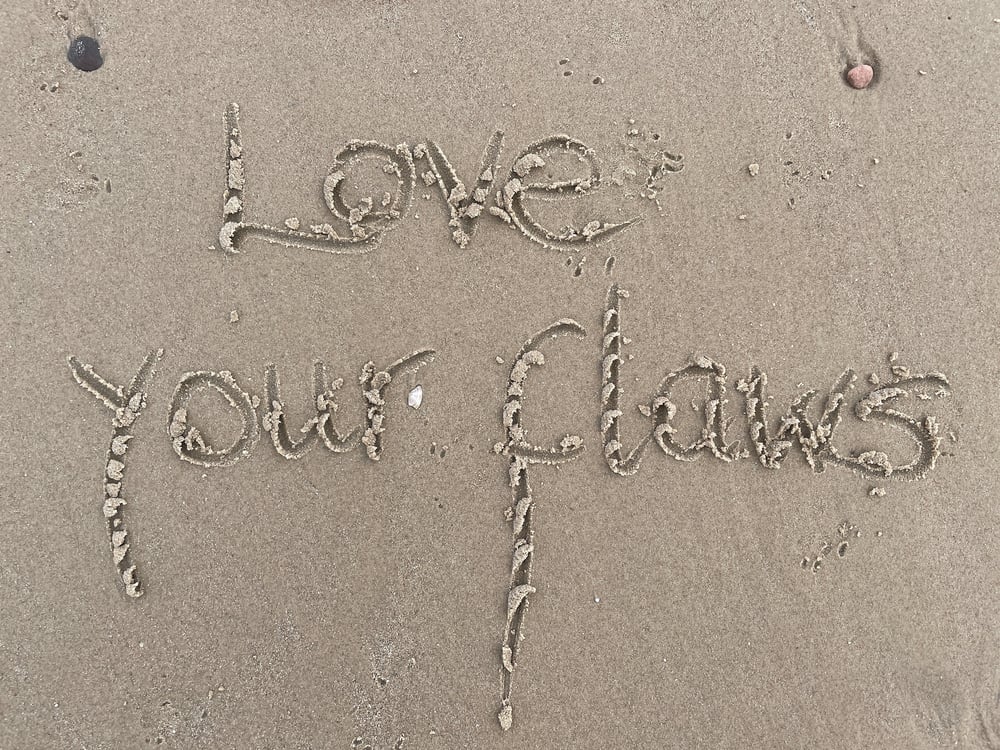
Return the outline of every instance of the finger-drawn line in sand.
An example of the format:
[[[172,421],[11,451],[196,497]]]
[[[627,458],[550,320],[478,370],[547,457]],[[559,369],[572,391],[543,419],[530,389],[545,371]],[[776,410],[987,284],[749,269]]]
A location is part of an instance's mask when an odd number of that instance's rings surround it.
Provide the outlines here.
[[[432,141],[416,146],[413,155],[414,159],[426,158],[431,167],[431,172],[443,195],[449,210],[449,226],[453,229],[452,238],[463,249],[467,247],[474,234],[478,219],[482,214],[494,183],[504,139],[504,133],[498,130],[493,133],[486,145],[481,161],[475,188],[469,194],[463,183],[457,176],[451,164],[439,146]]]
[[[582,243],[594,243],[612,238],[641,220],[638,216],[618,224],[594,220],[581,227],[566,226],[556,233],[546,228],[532,216],[525,204],[525,199],[538,198],[551,199],[555,197],[590,194],[601,185],[601,171],[593,150],[580,141],[567,135],[554,135],[536,142],[527,147],[514,162],[507,180],[496,196],[497,209],[494,214],[505,220],[509,220],[527,237],[545,247],[566,251],[575,249]],[[533,172],[546,168],[548,154],[559,151],[573,153],[588,169],[588,176],[558,181],[541,181],[529,178]]]
[[[613,284],[609,289],[603,323],[601,399],[602,410],[600,429],[603,441],[605,458],[610,470],[621,476],[630,476],[636,473],[650,442],[654,440],[664,453],[682,461],[692,461],[706,450],[725,462],[733,461],[744,456],[738,443],[728,444],[725,439],[727,424],[724,413],[726,391],[724,366],[706,357],[696,355],[686,367],[666,374],[649,404],[640,406],[640,413],[653,420],[652,428],[627,455],[623,454],[619,421],[623,414],[621,410],[621,375],[623,339],[621,328],[621,304],[629,295],[627,291]],[[676,429],[672,423],[678,409],[669,397],[673,389],[682,379],[705,378],[709,385],[703,411],[703,425],[701,438],[682,446],[675,438]]]
[[[360,440],[362,429],[359,425],[345,434],[340,432],[334,424],[334,417],[339,407],[334,397],[344,384],[342,377],[330,382],[325,365],[322,361],[315,361],[313,374],[315,415],[300,428],[303,437],[296,441],[289,435],[284,413],[284,405],[280,395],[280,382],[277,367],[273,364],[267,365],[265,372],[266,401],[267,409],[261,418],[263,429],[269,433],[275,450],[286,459],[299,459],[306,455],[319,440],[333,453],[348,453]]]
[[[531,366],[543,366],[545,359],[539,347],[547,339],[567,335],[583,337],[586,331],[574,320],[562,318],[528,339],[513,360],[508,381],[506,402],[501,412],[506,440],[494,447],[495,452],[508,456],[510,461],[508,470],[511,500],[504,517],[512,524],[513,548],[511,571],[507,598],[505,631],[501,647],[502,697],[501,708],[498,714],[499,723],[504,730],[510,729],[513,722],[512,690],[514,673],[524,635],[523,625],[530,595],[537,591],[531,582],[532,559],[534,548],[534,501],[527,470],[531,464],[559,465],[580,457],[584,447],[580,436],[567,434],[556,448],[537,447],[528,442],[522,418],[525,383]]]
[[[905,367],[895,365],[891,367],[893,378],[859,400],[855,406],[855,415],[863,422],[873,420],[900,429],[908,434],[916,445],[917,453],[907,464],[894,465],[886,452],[870,450],[856,455],[842,456],[830,445],[831,459],[867,477],[876,479],[889,478],[908,480],[924,478],[929,471],[933,470],[940,455],[941,429],[936,417],[927,414],[919,420],[892,407],[893,402],[906,397],[912,392],[921,397],[944,398],[950,396],[950,384],[946,376],[941,372],[912,373]],[[919,388],[926,388],[933,393],[927,393]]]
[[[486,213],[521,231],[524,236],[544,247],[568,251],[614,238],[642,219],[641,215],[616,223],[594,219],[579,226],[547,227],[530,212],[527,201],[544,202],[590,195],[607,184],[623,186],[627,180],[642,178],[641,196],[655,201],[661,211],[662,207],[657,197],[663,177],[683,170],[683,157],[656,146],[648,148],[646,132],[632,127],[625,138],[624,155],[637,162],[638,170],[624,166],[617,168],[610,181],[605,181],[594,150],[576,138],[560,134],[541,139],[519,153],[502,185],[496,189],[504,140],[504,131],[495,130],[487,141],[472,190],[467,188],[436,141],[419,142],[412,150],[405,142],[392,147],[375,141],[352,140],[336,156],[323,186],[324,202],[342,226],[339,230],[329,223],[311,224],[307,232],[296,217],[287,218],[281,226],[246,219],[245,193],[247,180],[238,104],[229,104],[223,117],[226,131],[226,184],[223,207],[223,223],[219,233],[219,248],[226,253],[239,253],[238,244],[247,237],[256,237],[275,244],[337,254],[363,254],[378,245],[383,233],[409,212],[416,187],[416,161],[425,161],[430,168],[421,175],[426,187],[437,183],[447,207],[452,240],[463,249],[472,241],[479,218]],[[397,191],[364,197],[350,205],[343,193],[355,165],[374,160],[381,162],[384,173],[397,177]],[[575,157],[587,169],[584,175],[564,180],[539,177],[550,159],[568,154]]]
[[[893,364],[895,357],[890,355],[891,379],[883,383],[874,374],[870,381],[877,387],[859,399],[854,408],[855,416],[862,422],[874,421],[900,429],[908,434],[915,443],[917,453],[907,464],[895,465],[885,451],[869,450],[853,455],[842,455],[831,442],[840,420],[842,408],[846,403],[846,392],[857,379],[853,370],[845,370],[827,396],[819,423],[814,425],[806,413],[817,392],[811,389],[795,398],[788,413],[782,418],[777,433],[772,437],[766,421],[766,374],[754,367],[749,378],[738,382],[737,389],[745,395],[747,420],[752,444],[760,462],[765,468],[778,469],[788,454],[795,436],[809,465],[817,472],[823,472],[826,462],[847,468],[869,479],[878,480],[889,478],[904,480],[921,479],[934,468],[940,455],[941,429],[937,419],[929,414],[918,419],[892,408],[891,404],[913,393],[920,400],[950,396],[950,383],[941,372],[913,373],[906,367]]]
[[[738,380],[735,387],[745,397],[745,415],[752,449],[763,467],[778,470],[796,442],[810,467],[820,474],[827,464],[846,468],[870,480],[896,479],[905,480],[921,479],[934,468],[940,455],[941,428],[936,417],[927,414],[918,418],[902,412],[891,405],[912,394],[922,402],[951,395],[947,377],[939,372],[917,373],[895,363],[897,354],[890,355],[891,378],[883,383],[874,375],[870,380],[875,388],[857,400],[853,412],[860,422],[878,422],[903,431],[913,440],[917,452],[905,463],[895,463],[884,450],[867,450],[847,455],[840,453],[832,441],[847,401],[847,392],[858,378],[852,369],[845,370],[826,395],[819,418],[815,423],[808,413],[818,394],[814,388],[797,395],[774,431],[768,424],[767,375],[757,367],[752,367],[749,378]],[[726,393],[725,366],[706,357],[695,357],[685,368],[666,374],[650,402],[637,406],[641,414],[653,421],[650,431],[627,454],[620,438],[622,349],[621,307],[629,292],[613,284],[609,289],[603,322],[600,432],[602,436],[605,459],[612,472],[621,476],[635,475],[650,443],[654,441],[666,454],[680,460],[693,460],[706,451],[722,461],[731,462],[751,455],[737,443],[726,443],[726,436],[732,420],[725,417]],[[673,421],[678,407],[669,399],[672,388],[685,378],[705,379],[708,387],[702,411],[702,437],[684,446],[676,441]]]
[[[230,466],[250,454],[259,439],[260,427],[268,434],[277,453],[290,460],[301,459],[320,441],[332,453],[347,453],[360,443],[371,460],[378,461],[382,453],[382,436],[386,428],[385,391],[398,375],[416,371],[434,359],[435,350],[421,349],[398,359],[384,369],[378,368],[372,360],[365,363],[358,378],[365,406],[365,423],[345,433],[340,432],[333,422],[339,407],[334,397],[344,384],[340,378],[330,382],[324,362],[316,361],[313,367],[313,406],[316,413],[299,429],[303,436],[295,441],[289,434],[277,367],[273,363],[265,367],[265,407],[258,426],[257,415],[258,399],[242,389],[229,371],[196,371],[183,375],[172,396],[167,428],[175,453],[184,460],[205,467]],[[188,406],[195,392],[208,388],[217,391],[242,421],[241,433],[232,445],[221,449],[211,446],[201,431],[189,423]]]
[[[133,598],[139,598],[143,593],[131,552],[131,546],[124,520],[123,510],[126,503],[122,489],[126,467],[126,456],[129,444],[133,437],[131,430],[146,405],[147,396],[145,390],[154,373],[156,365],[163,356],[163,349],[149,352],[140,368],[127,387],[117,386],[99,376],[90,365],[83,364],[74,356],[67,358],[75,381],[114,412],[113,429],[105,463],[103,515],[105,519],[114,564],[125,594]]]
[[[230,466],[249,455],[259,438],[260,432],[254,403],[250,395],[241,388],[229,371],[198,371],[185,373],[179,382],[172,397],[169,411],[167,432],[171,440],[174,451],[181,459],[200,466],[211,467]],[[208,442],[200,430],[188,422],[188,406],[193,395],[197,392],[206,388],[214,390],[221,394],[231,409],[237,413],[242,423],[241,432],[232,445],[218,450]]]
[[[766,468],[778,470],[793,444],[790,438],[795,437],[807,462],[814,471],[821,474],[825,469],[825,460],[830,460],[834,455],[831,440],[841,418],[841,411],[846,402],[846,390],[851,387],[856,379],[855,373],[850,368],[844,371],[825,398],[822,414],[818,422],[814,425],[806,413],[818,393],[815,389],[810,389],[794,398],[787,415],[782,418],[777,434],[772,437],[766,418],[768,402],[765,391],[768,376],[758,368],[753,366],[749,379],[737,381],[737,390],[745,395],[747,421],[752,445],[760,463]]]
[[[289,220],[284,227],[244,219],[246,174],[239,122],[239,106],[233,102],[227,109],[224,118],[226,133],[226,188],[224,196],[223,224],[219,234],[220,249],[228,253],[238,253],[237,243],[250,235],[275,244],[337,254],[361,254],[371,251],[384,230],[409,210],[415,188],[416,173],[409,147],[404,143],[394,147],[373,141],[352,141],[335,156],[333,165],[323,183],[323,196],[328,209],[337,219],[347,224],[347,234],[341,234],[329,223],[314,224],[308,231],[298,229],[298,220]],[[370,195],[351,207],[343,197],[343,190],[352,165],[362,160],[384,160],[383,171],[396,176],[398,185],[395,196],[390,195],[377,202]]]
[[[385,402],[384,391],[396,376],[415,371],[434,360],[435,350],[425,349],[416,351],[397,360],[384,370],[378,370],[372,361],[367,362],[362,369],[360,381],[367,407],[366,414],[366,424],[361,440],[370,459],[376,461],[380,460],[382,449],[382,435],[385,431]]]

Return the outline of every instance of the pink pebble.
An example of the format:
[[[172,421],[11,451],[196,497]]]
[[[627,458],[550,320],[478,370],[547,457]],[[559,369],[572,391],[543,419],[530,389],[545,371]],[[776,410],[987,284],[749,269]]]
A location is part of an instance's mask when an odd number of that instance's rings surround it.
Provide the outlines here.
[[[855,89],[863,89],[869,86],[873,79],[874,73],[873,69],[870,65],[862,64],[853,67],[847,72],[846,77],[850,86]]]

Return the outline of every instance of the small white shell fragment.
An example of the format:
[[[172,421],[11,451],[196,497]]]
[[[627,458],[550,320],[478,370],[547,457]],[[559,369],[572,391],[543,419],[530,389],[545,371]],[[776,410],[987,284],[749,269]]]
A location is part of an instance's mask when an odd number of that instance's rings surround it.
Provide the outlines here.
[[[407,402],[408,406],[414,409],[419,408],[422,402],[423,394],[422,386],[417,384],[409,393],[407,397]]]

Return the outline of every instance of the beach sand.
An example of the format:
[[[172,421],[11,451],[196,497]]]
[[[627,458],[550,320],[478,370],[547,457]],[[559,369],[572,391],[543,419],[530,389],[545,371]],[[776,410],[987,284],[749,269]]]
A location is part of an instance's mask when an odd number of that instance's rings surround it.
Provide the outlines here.
[[[5,452],[0,533],[0,748],[851,748],[1000,747],[998,270],[996,130],[1000,25],[988,5],[767,1],[742,10],[729,3],[203,3],[185,8],[95,0],[89,6],[17,0],[4,5],[0,214]],[[813,427],[846,369],[855,371],[831,444],[799,427],[779,446],[780,421],[797,395],[818,391],[806,412]],[[99,39],[105,64],[93,73],[74,70],[65,53],[77,33]],[[746,413],[752,367],[767,374],[766,443]],[[450,166],[468,190],[454,195],[455,225],[440,186]],[[857,62],[873,65],[874,83],[854,91],[843,76]],[[704,356],[661,401],[663,379]],[[324,201],[341,199],[358,214],[339,221]],[[481,159],[504,138],[490,183]],[[573,183],[560,195],[527,187],[561,180]],[[389,364],[423,349],[435,352],[409,367]],[[268,365],[275,367],[281,398],[268,398]],[[314,392],[314,361],[323,361],[328,379]],[[646,439],[641,465],[627,458]]]

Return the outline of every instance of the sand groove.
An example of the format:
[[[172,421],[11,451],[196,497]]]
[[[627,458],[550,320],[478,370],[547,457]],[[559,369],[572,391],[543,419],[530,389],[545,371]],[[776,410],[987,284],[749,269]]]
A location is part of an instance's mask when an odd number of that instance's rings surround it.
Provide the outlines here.
[[[163,356],[163,349],[158,349],[148,354],[139,370],[126,388],[116,386],[100,377],[90,365],[84,364],[71,355],[68,360],[75,381],[114,412],[112,423],[113,430],[105,464],[103,515],[105,519],[113,561],[125,595],[138,599],[143,593],[132,555],[132,547],[125,524],[123,509],[126,503],[122,490],[126,467],[126,458],[129,442],[133,439],[132,428],[146,406],[147,395],[144,390],[153,376],[156,365]]]
[[[530,367],[543,365],[546,358],[538,348],[546,339],[566,335],[584,337],[585,331],[576,321],[562,318],[527,340],[513,360],[508,381],[507,398],[502,413],[506,441],[496,446],[498,452],[508,456],[510,460],[508,473],[511,499],[504,516],[512,525],[513,546],[511,572],[506,605],[506,621],[501,649],[502,699],[498,719],[503,730],[511,729],[513,721],[512,689],[513,678],[524,633],[523,623],[530,597],[537,590],[531,583],[532,561],[534,549],[534,501],[527,470],[531,464],[555,465],[568,462],[578,457],[583,451],[582,439],[574,435],[566,435],[557,447],[545,448],[528,443],[522,420],[522,413],[525,384]]]

